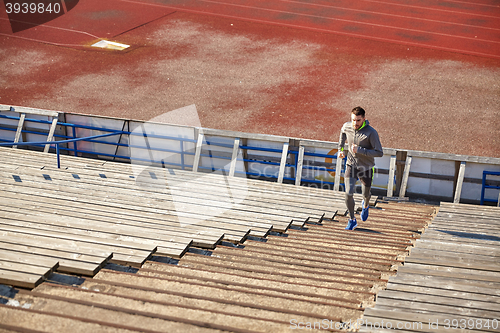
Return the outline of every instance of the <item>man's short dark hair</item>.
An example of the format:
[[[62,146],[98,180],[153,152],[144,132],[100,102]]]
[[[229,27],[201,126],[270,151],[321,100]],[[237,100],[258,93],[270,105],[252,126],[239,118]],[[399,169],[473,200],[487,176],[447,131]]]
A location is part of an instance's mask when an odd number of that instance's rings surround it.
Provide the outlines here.
[[[358,107],[353,108],[352,113],[353,114],[357,116],[360,116],[365,117],[365,110],[362,108],[358,106]]]

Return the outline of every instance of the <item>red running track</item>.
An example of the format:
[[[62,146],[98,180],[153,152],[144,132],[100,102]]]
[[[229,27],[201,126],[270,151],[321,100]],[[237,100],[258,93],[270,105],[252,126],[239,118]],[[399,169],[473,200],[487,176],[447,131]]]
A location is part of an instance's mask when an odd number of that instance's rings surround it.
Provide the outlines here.
[[[308,29],[323,32],[340,34],[356,37],[436,49],[481,56],[500,58],[500,2],[496,0],[460,1],[411,0],[340,0],[336,1],[318,0],[313,1],[299,0],[190,0],[181,1],[176,0],[121,0],[125,2],[145,4],[145,1],[158,8],[169,8],[188,12],[214,15],[269,24]]]
[[[8,35],[13,37],[63,46],[74,47],[87,47],[100,38],[111,38],[173,12],[177,10],[194,13],[213,15],[236,19],[344,35],[375,40],[436,49],[487,57],[500,58],[500,0],[473,0],[465,1],[443,0],[281,0],[92,0],[81,1],[68,13],[44,24],[12,34],[7,15],[0,5],[0,35]]]
[[[126,2],[119,0],[85,0],[79,2],[71,11],[49,22],[35,26],[29,29],[13,33],[10,24],[8,17],[2,3],[0,1],[0,35],[61,46],[76,48],[87,47],[101,39],[109,39],[142,25],[174,12],[176,10],[166,7],[159,7],[141,3]]]

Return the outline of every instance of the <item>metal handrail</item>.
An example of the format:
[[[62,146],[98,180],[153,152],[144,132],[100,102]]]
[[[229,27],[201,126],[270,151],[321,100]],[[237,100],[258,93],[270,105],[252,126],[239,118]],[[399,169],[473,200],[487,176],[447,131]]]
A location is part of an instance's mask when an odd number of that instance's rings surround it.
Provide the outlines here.
[[[125,135],[144,136],[146,133],[136,133],[128,131],[121,131],[107,128],[62,122],[58,122],[58,126],[65,126],[73,129],[73,137],[65,135],[53,135],[64,140],[45,142],[10,142],[0,143],[0,146],[17,146],[40,145],[54,144],[56,149],[58,169],[60,166],[60,151],[73,151],[76,157],[78,152],[84,153],[97,154],[94,152],[76,149],[76,142],[81,141],[113,145],[120,147],[143,148],[135,145],[130,145],[130,143],[108,142],[95,139],[117,135]],[[181,141],[181,159],[183,159],[185,154],[190,155],[194,155],[194,153],[185,152],[182,147],[184,142],[196,142],[196,140],[187,138],[177,137],[173,137],[155,134],[146,134],[150,138],[156,138]],[[108,133],[99,135],[76,138],[75,128],[91,130],[102,131],[107,131]],[[263,147],[257,147],[246,145],[239,145],[240,150],[241,149],[270,152],[281,153],[282,149]],[[247,162],[253,162],[261,164],[274,165],[278,166],[281,163],[269,161],[264,161],[244,158],[240,161]],[[285,167],[297,169],[297,161],[298,153],[294,151],[288,151],[288,154],[295,154],[295,163],[286,163]],[[214,142],[207,140],[207,144],[228,148],[232,148],[234,145]],[[29,121],[44,124],[51,124],[51,122],[43,119],[25,118],[25,121]],[[100,153],[99,155],[133,160],[131,156],[121,156],[116,154],[110,154]],[[305,155],[324,157],[331,157],[331,155],[305,152]],[[4,115],[0,114],[0,118],[17,120],[21,117]],[[209,155],[201,154],[201,156],[208,156],[212,158],[223,159],[230,159],[230,157]],[[66,147],[61,147],[60,144],[71,143],[75,143],[74,148]],[[172,150],[163,148],[154,148],[155,151],[176,152]],[[304,165],[304,169],[324,169],[314,166]],[[308,179],[307,182],[329,183],[331,182],[320,181]],[[27,131],[23,129],[22,133],[42,134],[42,133]],[[180,165],[173,163],[173,165],[178,165],[184,169],[185,165],[183,160]],[[327,166],[324,170],[328,172],[336,170],[330,169]],[[269,178],[277,178],[277,176],[271,175],[264,175]],[[294,180],[294,178],[287,177],[283,178],[289,180]],[[254,175],[250,172],[246,171],[246,175]],[[9,129],[0,127],[0,129],[11,130]],[[136,158],[141,161],[144,159]]]
[[[123,134],[127,132],[118,132],[110,133],[93,136],[65,140],[55,141],[32,142],[14,142],[0,143],[0,146],[7,146],[38,145],[45,145],[50,144],[50,145],[54,144],[56,147],[57,163],[57,167],[60,168],[60,150],[59,145],[61,144],[86,140],[104,137],[107,137],[115,135]]]

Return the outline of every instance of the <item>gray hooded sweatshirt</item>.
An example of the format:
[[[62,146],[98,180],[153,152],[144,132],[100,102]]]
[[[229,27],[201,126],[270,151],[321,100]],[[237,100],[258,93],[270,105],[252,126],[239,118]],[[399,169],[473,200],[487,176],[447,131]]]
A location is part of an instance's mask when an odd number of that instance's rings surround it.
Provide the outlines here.
[[[339,146],[339,150],[343,150],[345,142],[347,141],[349,151],[347,155],[347,164],[355,167],[368,169],[373,167],[375,165],[374,158],[383,156],[383,151],[377,131],[369,125],[369,121],[367,119],[359,130],[355,130],[351,122],[347,122],[343,125],[340,133]],[[350,148],[353,143],[358,145],[357,153],[351,153]]]

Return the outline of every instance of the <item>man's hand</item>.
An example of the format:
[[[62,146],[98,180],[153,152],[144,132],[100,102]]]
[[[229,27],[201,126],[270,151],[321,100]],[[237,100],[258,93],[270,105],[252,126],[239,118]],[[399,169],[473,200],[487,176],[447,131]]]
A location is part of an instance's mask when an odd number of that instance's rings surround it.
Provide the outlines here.
[[[354,144],[351,145],[351,150],[353,153],[357,153],[358,147],[358,145]]]
[[[338,155],[342,160],[345,156],[345,155],[344,151],[339,151]]]

